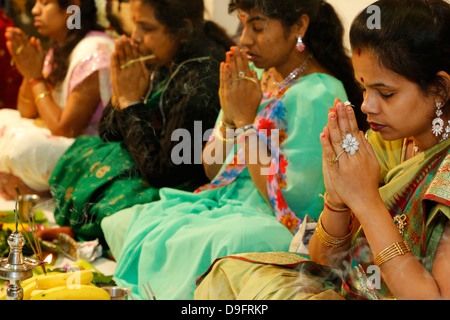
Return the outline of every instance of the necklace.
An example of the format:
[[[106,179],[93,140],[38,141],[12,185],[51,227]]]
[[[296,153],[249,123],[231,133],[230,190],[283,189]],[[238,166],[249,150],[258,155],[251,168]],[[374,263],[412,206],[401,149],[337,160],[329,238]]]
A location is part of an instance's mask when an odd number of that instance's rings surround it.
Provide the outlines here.
[[[277,95],[279,90],[290,83],[295,80],[304,72],[311,61],[314,55],[310,54],[301,65],[290,73],[281,83],[276,81],[275,80],[273,84],[279,89],[275,90],[275,94]],[[266,91],[268,83],[269,78],[275,77],[272,71],[267,77],[264,82],[262,86],[263,86],[263,90]]]

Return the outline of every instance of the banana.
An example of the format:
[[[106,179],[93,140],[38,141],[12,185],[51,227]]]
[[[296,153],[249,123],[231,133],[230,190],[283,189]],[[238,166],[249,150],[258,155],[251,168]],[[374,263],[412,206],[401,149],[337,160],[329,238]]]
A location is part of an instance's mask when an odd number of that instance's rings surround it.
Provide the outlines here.
[[[88,270],[83,270],[67,273],[63,273],[45,276],[36,278],[36,289],[40,289],[42,290],[54,288],[63,286],[70,287],[71,285],[75,286],[80,285],[86,285],[90,283],[93,279],[93,275],[92,271]]]
[[[36,283],[33,282],[23,287],[23,300],[30,300],[31,294],[35,289],[36,291]]]
[[[37,290],[33,290],[30,295],[30,299],[36,295],[41,293],[45,291],[46,290],[39,290],[35,289]]]
[[[90,285],[80,285],[80,289],[71,289],[65,286],[56,287],[51,289],[45,290],[36,294],[31,297],[31,300],[110,300],[111,298],[108,292],[98,287]]]

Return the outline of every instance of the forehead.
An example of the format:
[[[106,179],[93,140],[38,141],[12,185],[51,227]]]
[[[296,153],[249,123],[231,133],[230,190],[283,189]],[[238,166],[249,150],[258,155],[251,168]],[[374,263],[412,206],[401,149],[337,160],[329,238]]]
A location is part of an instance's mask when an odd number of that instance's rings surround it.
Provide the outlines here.
[[[152,22],[156,21],[155,14],[153,6],[150,5],[141,0],[131,0],[130,2],[131,16],[133,21],[147,21]]]
[[[410,82],[409,80],[382,65],[379,61],[378,56],[372,50],[357,50],[359,49],[353,51],[352,59],[356,80],[368,87],[378,87],[376,86],[395,87],[400,86]]]

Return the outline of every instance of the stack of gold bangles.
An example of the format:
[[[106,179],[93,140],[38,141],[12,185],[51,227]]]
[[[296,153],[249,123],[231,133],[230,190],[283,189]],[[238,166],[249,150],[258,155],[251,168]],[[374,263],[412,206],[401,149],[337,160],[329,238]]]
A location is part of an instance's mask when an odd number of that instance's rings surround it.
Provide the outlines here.
[[[349,232],[349,234],[343,237],[335,237],[328,234],[324,229],[322,224],[321,217],[320,217],[317,224],[316,231],[317,238],[318,238],[320,242],[326,246],[335,248],[339,248],[345,245],[348,241],[352,235],[352,231]]]
[[[374,263],[377,267],[395,257],[406,254],[406,253],[411,252],[411,249],[408,243],[404,241],[400,242],[398,242],[394,243],[390,246],[379,253],[379,255],[375,258]]]

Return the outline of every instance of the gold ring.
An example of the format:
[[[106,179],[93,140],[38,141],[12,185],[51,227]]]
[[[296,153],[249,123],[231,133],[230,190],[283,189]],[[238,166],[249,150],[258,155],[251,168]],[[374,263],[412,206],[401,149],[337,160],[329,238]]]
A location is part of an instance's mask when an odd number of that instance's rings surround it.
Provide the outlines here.
[[[238,78],[232,79],[232,82],[237,81],[244,80],[248,80],[254,83],[257,83],[257,81],[253,78],[246,76],[241,76]]]
[[[338,162],[338,161],[340,157],[345,151],[346,150],[342,150],[338,155],[336,158],[329,160],[331,166]]]
[[[18,55],[23,51],[24,47],[25,46],[21,45],[16,49],[15,54]]]

